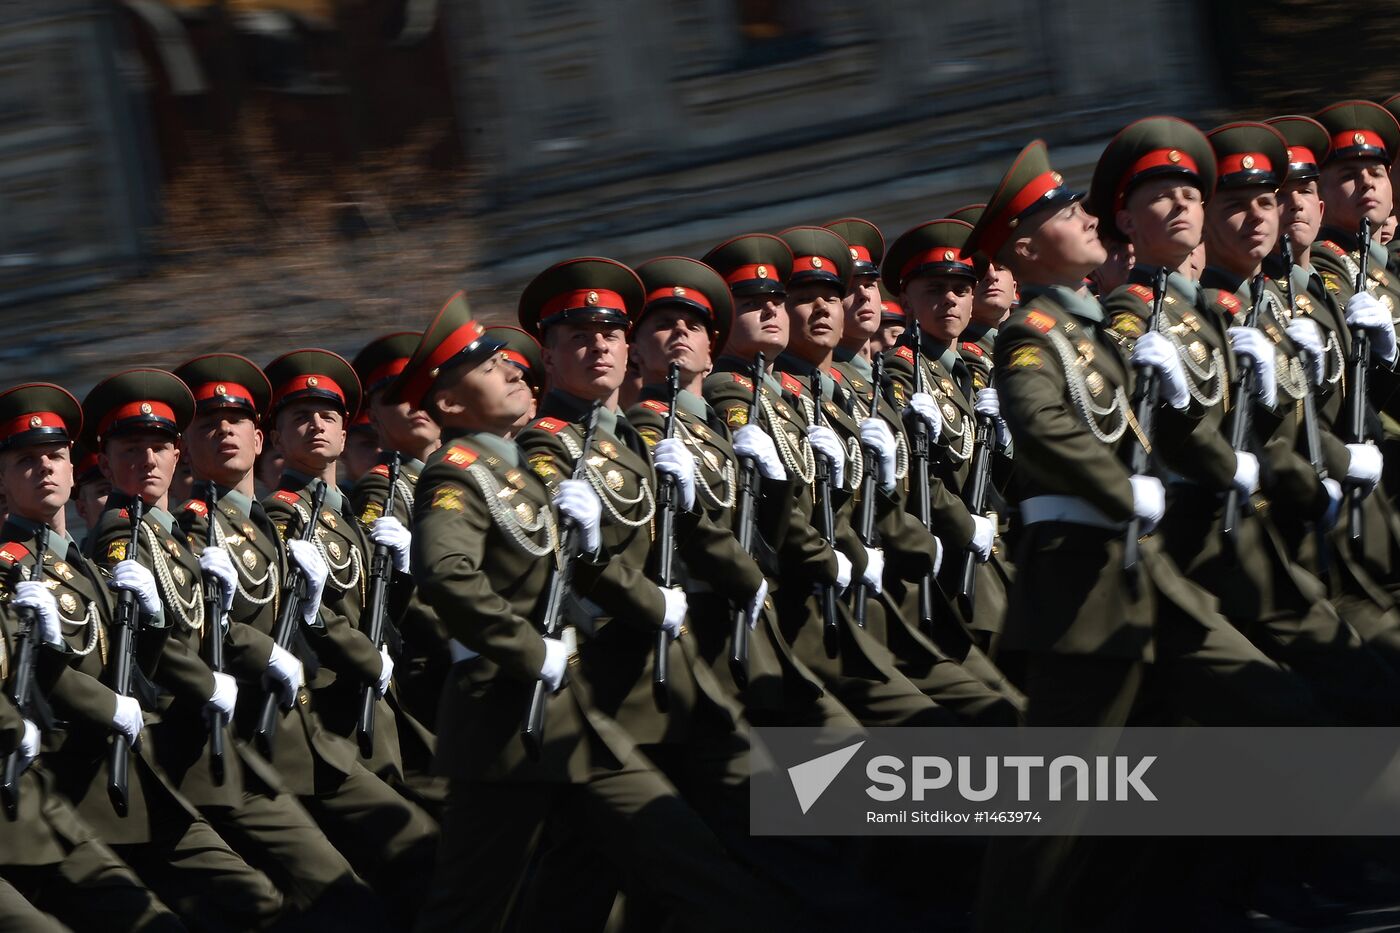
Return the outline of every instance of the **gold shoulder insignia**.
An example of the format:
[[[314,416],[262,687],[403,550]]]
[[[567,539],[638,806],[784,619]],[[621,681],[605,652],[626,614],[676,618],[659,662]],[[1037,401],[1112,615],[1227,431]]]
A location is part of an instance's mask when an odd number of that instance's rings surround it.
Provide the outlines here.
[[[460,489],[452,485],[443,485],[435,490],[430,505],[431,509],[454,511],[464,511],[463,495]]]
[[[1023,346],[1013,351],[1008,365],[1012,367],[1026,367],[1039,369],[1043,364],[1039,348],[1034,346]]]

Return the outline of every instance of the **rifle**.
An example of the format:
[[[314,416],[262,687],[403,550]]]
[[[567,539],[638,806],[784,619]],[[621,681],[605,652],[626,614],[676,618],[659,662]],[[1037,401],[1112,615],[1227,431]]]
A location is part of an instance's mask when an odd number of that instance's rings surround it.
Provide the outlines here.
[[[875,547],[875,515],[876,481],[875,470],[871,465],[878,463],[878,453],[871,447],[864,447],[864,454],[868,464],[862,478],[860,507],[857,517],[857,531],[863,546]],[[867,603],[869,596],[869,588],[862,579],[856,582],[853,597],[853,614],[857,625],[861,628],[866,628]],[[877,354],[872,361],[872,391],[870,403],[870,418],[880,418],[878,409],[881,383],[883,379],[883,357]]]
[[[746,553],[752,554],[756,507],[758,498],[759,472],[755,458],[740,457],[737,497],[737,540]],[[729,663],[731,672],[737,684],[744,687],[748,679],[748,607],[741,606],[734,610],[732,629],[732,642]],[[758,424],[762,383],[766,373],[764,354],[760,352],[755,355],[752,375],[753,391],[746,424]]]
[[[136,594],[130,590],[122,590],[118,598],[115,620],[117,639],[112,682],[112,691],[123,696],[130,695],[139,622],[139,607]],[[109,753],[109,776],[107,790],[117,815],[125,817],[129,810],[129,755],[130,747],[123,736],[115,735]],[[144,508],[144,501],[138,495],[133,497],[129,508],[130,530],[127,551],[128,559],[138,560],[139,534]]]
[[[390,548],[386,545],[376,544],[372,553],[368,586],[368,603],[369,615],[368,636],[377,650],[382,646],[386,621],[389,581],[392,575]],[[367,684],[362,687],[357,732],[357,741],[362,758],[372,758],[377,698],[376,685]],[[391,455],[388,467],[388,488],[383,515],[393,516],[396,491],[401,465],[399,452],[395,451]]]
[[[657,582],[660,587],[669,588],[673,583],[673,563],[675,547],[674,523],[676,508],[676,481],[666,473],[658,477],[656,520],[656,541],[659,547],[657,565]],[[656,631],[653,664],[653,696],[658,709],[665,712],[669,704],[668,659],[670,637],[665,628]],[[667,379],[668,409],[664,429],[665,439],[674,438],[680,371],[679,364],[674,362],[669,365]]]
[[[222,673],[224,669],[223,652],[223,632],[220,618],[223,600],[220,581],[211,574],[207,573],[203,576],[204,606],[204,616],[207,628],[207,649],[209,668],[216,673]],[[211,773],[216,784],[222,786],[225,780],[226,770],[225,747],[223,730],[224,720],[222,713],[210,712],[210,757]],[[216,508],[217,494],[215,485],[212,481],[206,483],[204,498],[208,521],[205,544],[206,548],[216,546]]]
[[[1136,389],[1136,416],[1141,434],[1146,443],[1135,446],[1131,455],[1130,469],[1134,475],[1145,474],[1150,468],[1150,444],[1160,392],[1155,370],[1145,366],[1138,371]],[[1141,534],[1141,520],[1135,517],[1130,520],[1124,543],[1123,568],[1128,577],[1130,587],[1136,591],[1138,580],[1139,538]],[[1159,333],[1167,287],[1168,274],[1165,267],[1160,267],[1155,277],[1153,302],[1147,328],[1148,333]]]
[[[914,481],[915,516],[932,534],[932,514],[929,478],[930,446],[927,424],[916,414],[910,422],[911,448],[909,474]],[[919,580],[918,597],[920,624],[924,631],[932,635],[934,627],[933,596],[937,584],[931,571]],[[922,328],[916,325],[912,328],[913,376],[914,394],[924,393],[924,380],[922,356]]]
[[[832,495],[831,465],[826,455],[815,453],[815,489],[818,532],[832,551],[836,551],[834,513],[831,499]],[[825,583],[820,586],[823,614],[823,643],[827,656],[834,659],[838,656],[840,647],[840,631],[835,586]],[[819,371],[814,371],[811,377],[810,386],[814,407],[812,425],[822,425],[824,421],[821,405],[821,380]]]
[[[15,638],[16,668],[13,683],[13,696],[15,707],[26,716],[32,703],[34,683],[34,658],[37,639],[37,610],[27,607],[19,611],[19,628]],[[18,747],[6,756],[3,771],[3,781],[0,785],[0,795],[7,818],[13,821],[17,819],[20,793],[20,752]],[[37,541],[36,562],[29,572],[27,581],[42,580],[44,559],[47,552],[49,529],[46,523],[39,531]]]
[[[1323,458],[1314,391],[1310,374],[1305,382],[1305,388],[1302,400],[1304,439],[1308,458],[1320,481],[1328,477],[1328,472]],[[1291,248],[1291,236],[1285,232],[1280,236],[1284,264],[1283,287],[1290,314],[1296,313],[1295,296],[1291,278],[1294,264]],[[1317,542],[1319,570],[1325,575],[1329,561],[1329,542],[1326,531],[1319,522],[1313,527]],[[1311,357],[1311,353],[1303,349],[1305,359]]]
[[[1245,450],[1248,445],[1256,374],[1253,366],[1242,366],[1232,386],[1232,396],[1235,400],[1235,415],[1231,428],[1231,446],[1237,453]],[[1237,524],[1241,503],[1241,491],[1233,485],[1226,496],[1222,530],[1233,546],[1239,546]],[[1257,326],[1264,299],[1264,278],[1261,273],[1255,277],[1251,285],[1251,307],[1246,318],[1244,326],[1253,328]]]
[[[969,487],[967,491],[966,504],[972,514],[981,516],[985,515],[993,458],[993,444],[995,436],[995,424],[991,417],[978,414],[975,435],[976,446],[971,467]],[[977,581],[977,569],[980,562],[975,551],[969,548],[963,556],[960,593],[964,618],[971,620],[973,616]]]
[[[1351,387],[1351,418],[1354,443],[1366,443],[1365,423],[1368,389],[1368,375],[1370,364],[1370,336],[1364,329],[1358,328],[1352,332]],[[1355,290],[1358,294],[1367,291],[1368,268],[1371,237],[1371,225],[1368,218],[1362,217],[1359,234],[1360,245]],[[1353,485],[1346,491],[1350,518],[1350,538],[1353,543],[1360,543],[1363,532],[1363,496],[1359,488]]]
[[[543,620],[544,637],[554,637],[559,631],[564,610],[564,601],[570,589],[573,565],[579,532],[575,522],[567,516],[561,519],[557,562],[547,594]],[[543,679],[535,683],[521,734],[528,757],[532,760],[540,759],[544,740],[545,709],[547,698]],[[594,402],[589,412],[581,450],[571,478],[582,479],[585,474],[587,458],[597,427],[601,402]]]
[[[290,647],[297,632],[304,600],[305,576],[300,567],[292,564],[284,581],[283,600],[273,635],[276,644],[286,650]],[[272,744],[278,724],[278,698],[274,692],[269,692],[264,701],[255,736],[260,751],[269,759],[272,755]],[[299,539],[308,542],[313,539],[328,488],[322,480],[314,495],[309,519],[300,532]]]

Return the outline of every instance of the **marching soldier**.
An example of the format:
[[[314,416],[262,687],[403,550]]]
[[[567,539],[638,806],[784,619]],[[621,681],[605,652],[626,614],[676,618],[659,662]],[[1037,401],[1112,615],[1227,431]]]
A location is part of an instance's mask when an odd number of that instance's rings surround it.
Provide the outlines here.
[[[350,504],[363,526],[370,527],[383,513],[389,498],[390,460],[398,460],[398,471],[392,498],[394,505],[393,517],[411,531],[417,480],[427,457],[440,446],[440,429],[424,412],[411,409],[406,403],[388,401],[388,389],[408,361],[422,334],[415,332],[400,332],[375,339],[351,361],[363,388],[363,406],[379,436],[380,460],[360,477],[350,493]],[[417,801],[435,809],[446,790],[430,776],[434,740],[431,729],[447,668],[451,665],[446,636],[438,619],[416,598],[410,598],[398,625],[400,647],[396,654],[396,674],[389,701],[395,707],[407,787]]]
[[[1306,686],[1284,672],[1213,611],[1212,597],[1185,580],[1151,535],[1138,541],[1137,526],[1150,533],[1166,508],[1160,480],[1131,472],[1121,458],[1139,441],[1129,407],[1133,371],[1106,332],[1103,308],[1083,290],[1083,277],[1106,258],[1094,221],[1050,165],[1042,142],[1025,147],[1005,174],[966,246],[1010,267],[1021,289],[1022,302],[999,333],[994,360],[1001,409],[1016,442],[1022,532],[1003,636],[1003,649],[1026,652],[1027,720],[1030,725],[1123,725],[1149,681],[1177,709],[1202,723],[1321,723]],[[1082,855],[1053,840],[993,840],[978,922],[981,930],[1088,929],[1097,902],[1066,874]],[[1188,403],[1184,374],[1175,354],[1155,356],[1154,340],[1145,335],[1137,344],[1131,364],[1153,366],[1164,383],[1162,417],[1183,417]],[[1127,864],[1102,862],[1095,884],[1146,880],[1107,874]],[[1115,915],[1108,926],[1122,929],[1142,921]],[[1073,849],[1093,853],[1093,844],[1078,839]],[[1139,550],[1135,561],[1124,563],[1130,544]]]
[[[823,226],[840,236],[848,245],[852,268],[850,287],[842,300],[844,315],[841,340],[834,354],[835,361],[844,363],[858,356],[868,365],[872,352],[870,343],[881,326],[883,314],[879,263],[884,251],[884,240],[878,228],[868,221],[856,218],[828,222]]]
[[[443,425],[446,446],[431,457],[420,481],[414,561],[420,591],[450,629],[457,658],[440,711],[438,768],[452,779],[438,870],[419,930],[503,930],[519,897],[519,885],[545,823],[572,825],[617,866],[635,874],[667,907],[677,928],[703,930],[734,924],[755,929],[781,923],[761,886],[732,862],[718,841],[636,748],[631,737],[596,706],[589,671],[566,639],[539,631],[554,560],[547,560],[559,539],[549,488],[509,436],[532,399],[521,368],[509,360],[503,343],[485,333],[459,295],[430,324],[394,393],[428,412]],[[555,501],[579,526],[584,549],[600,548],[602,503],[589,483],[555,479]],[[540,757],[529,756],[520,733],[537,682],[546,686]],[[576,581],[583,587],[596,569],[585,558],[576,562]],[[609,646],[584,643],[579,650],[603,654]]]
[[[151,845],[114,846],[122,856],[192,927],[242,929],[267,927],[282,915],[285,898],[264,873],[251,867],[210,826],[216,820],[245,840],[256,837],[257,812],[244,811],[244,763],[235,751],[227,723],[237,697],[237,684],[229,674],[211,670],[202,655],[205,627],[222,625],[222,619],[205,619],[200,562],[187,547],[167,505],[178,456],[178,438],[193,414],[194,400],[180,379],[161,369],[134,369],[109,377],[90,391],[83,401],[85,442],[98,453],[112,488],[103,513],[87,542],[89,557],[111,574],[114,585],[132,590],[146,621],[139,643],[144,650],[149,638],[159,646],[150,676],[158,690],[148,737],[160,769],[178,790],[180,802],[208,817],[191,822],[172,814],[162,819]],[[211,758],[211,733],[222,731],[227,745],[221,775]],[[136,497],[143,503],[134,554],[130,551]],[[96,612],[87,616],[96,627]]]
[[[502,343],[507,361],[521,370],[531,394],[531,403],[528,413],[522,416],[516,430],[521,431],[535,420],[539,399],[544,389],[545,372],[539,343],[529,334],[517,327],[505,325],[494,325],[487,328],[488,335]]]
[[[783,471],[794,484],[793,506],[780,540],[771,542],[783,572],[773,594],[781,631],[798,659],[817,675],[836,699],[865,725],[948,724],[953,718],[898,671],[888,650],[855,624],[844,601],[836,604],[839,648],[831,655],[823,641],[827,622],[819,590],[824,587],[848,588],[856,571],[851,557],[828,544],[818,532],[814,517],[815,452],[808,432],[810,420],[798,399],[810,394],[797,377],[771,370],[767,361],[759,393],[761,425],[776,447]],[[772,361],[789,347],[789,317],[785,306],[786,284],[794,268],[793,252],[784,240],[763,233],[736,237],[711,250],[704,261],[723,276],[734,299],[735,318],[723,355],[714,360],[714,372],[703,384],[706,399],[733,431],[749,423],[749,410],[755,391],[750,378],[756,353]],[[849,271],[848,249],[843,244],[820,262]],[[845,458],[843,445],[828,428],[827,446]]]
[[[882,280],[879,285],[881,297],[881,306],[880,325],[870,341],[870,349],[872,356],[876,353],[883,353],[893,349],[906,326],[906,315],[898,299],[890,293]]]
[[[995,262],[981,261],[974,264],[979,276],[973,292],[973,300],[970,320],[959,337],[958,352],[970,372],[972,389],[976,392],[991,385],[990,363],[998,328],[1016,302],[1016,283],[1009,271]],[[986,205],[974,204],[960,208],[948,215],[948,219],[961,220],[975,226]]]
[[[79,605],[71,583],[85,562],[66,532],[63,507],[73,483],[70,440],[81,432],[81,409],[74,398],[58,386],[31,383],[0,393],[0,483],[10,507],[0,558],[0,681],[14,687],[20,661],[16,653],[19,612],[35,614],[35,689],[49,693],[59,714],[69,715],[58,699],[75,695],[71,683],[82,676],[68,670],[69,639],[77,626],[84,639],[92,628],[69,620]],[[0,815],[0,916],[17,930],[97,929],[182,931],[185,927],[63,800],[40,752],[41,730],[37,720],[45,720],[52,753],[67,729],[94,728],[75,719],[65,725],[32,711],[23,716],[6,694],[0,694],[0,763],[17,753],[21,759],[15,815]],[[52,526],[41,578],[30,579],[37,563],[25,542],[44,526]],[[39,909],[60,919],[64,927],[39,914]],[[71,682],[55,695],[54,687],[60,679]],[[52,713],[38,700],[33,709]],[[94,700],[103,688],[92,683]]]
[[[95,526],[105,506],[106,499],[110,491],[110,484],[102,474],[96,453],[89,451],[83,444],[75,443],[72,449],[72,469],[74,476],[74,493],[73,498],[75,511],[83,521],[86,533]]]

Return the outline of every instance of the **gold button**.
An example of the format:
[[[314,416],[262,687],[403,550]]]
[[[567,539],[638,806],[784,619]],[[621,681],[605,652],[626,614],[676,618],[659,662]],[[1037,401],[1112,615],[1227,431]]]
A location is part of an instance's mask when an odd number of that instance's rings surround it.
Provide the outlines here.
[[[956,261],[957,255],[955,251],[951,250],[946,250],[943,255],[944,260],[947,262],[952,262]]]
[[[1366,136],[1361,132],[1359,131],[1354,133],[1353,138],[1354,145],[1363,145],[1366,141]]]
[[[673,296],[678,298],[686,296],[686,288],[679,286],[674,287],[672,292]]]
[[[1174,164],[1180,163],[1182,159],[1182,155],[1178,150],[1172,149],[1167,154],[1168,161]]]
[[[1063,183],[1063,177],[1060,173],[1051,171],[1051,176],[1054,182],[1058,186]]]
[[[1245,155],[1240,162],[1245,169],[1253,169],[1255,165],[1255,158],[1251,155]]]
[[[37,415],[32,415],[29,421],[30,428],[38,428],[42,426],[42,421],[41,417]]]
[[[309,376],[307,379],[307,386],[314,388],[318,386],[318,380],[316,376]]]
[[[768,278],[768,271],[767,267],[763,265],[758,265],[756,272],[758,278]]]
[[[859,256],[858,251],[852,246],[849,250],[850,256],[852,260],[858,260]]]
[[[153,409],[149,402],[141,402],[139,411],[140,410],[141,414],[146,415],[152,415]]]
[[[812,267],[816,269],[821,269],[823,266],[823,260],[819,257],[811,257],[811,263]]]
[[[585,301],[586,305],[591,306],[596,306],[599,301],[599,297],[597,291],[591,291],[586,294]]]
[[[215,389],[216,395],[223,396],[227,395],[227,390],[225,384],[217,384]]]

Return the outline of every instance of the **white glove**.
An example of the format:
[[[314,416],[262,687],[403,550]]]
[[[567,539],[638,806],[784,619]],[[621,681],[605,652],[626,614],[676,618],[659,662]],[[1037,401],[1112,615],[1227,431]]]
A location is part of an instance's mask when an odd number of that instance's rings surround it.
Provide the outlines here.
[[[668,438],[660,440],[653,449],[653,463],[657,472],[672,477],[681,496],[681,505],[685,511],[693,510],[695,499],[695,478],[696,464],[694,456],[679,438]]]
[[[871,592],[878,595],[882,592],[884,565],[883,549],[872,547],[866,547],[867,562],[862,575],[862,581]]]
[[[1320,386],[1325,379],[1325,361],[1320,329],[1316,322],[1308,318],[1299,317],[1294,319],[1286,328],[1287,335],[1306,354],[1305,361],[1312,384]]]
[[[1396,354],[1396,338],[1394,324],[1389,313],[1381,302],[1369,293],[1362,292],[1354,295],[1348,301],[1346,307],[1346,321],[1350,326],[1368,331],[1374,352],[1388,363],[1394,362]]]
[[[1343,492],[1341,484],[1337,481],[1329,477],[1321,480],[1329,499],[1329,503],[1320,521],[1324,529],[1329,531],[1335,527],[1339,521],[1343,499]]]
[[[1255,395],[1262,404],[1271,408],[1276,404],[1277,398],[1275,364],[1275,345],[1257,328],[1233,326],[1227,329],[1231,350],[1243,358],[1254,368],[1256,375]]]
[[[214,684],[214,690],[207,702],[207,707],[210,712],[217,713],[226,720],[231,717],[235,706],[238,690],[235,679],[230,675],[219,672],[213,672]]]
[[[567,517],[573,521],[583,536],[584,550],[588,553],[597,553],[601,547],[601,524],[602,504],[596,492],[587,481],[570,479],[560,482],[553,500],[562,517]]]
[[[896,444],[894,436],[890,428],[882,418],[870,417],[860,423],[860,436],[863,444],[875,451],[879,461],[879,483],[886,492],[893,491],[895,484],[895,458]]]
[[[28,719],[23,719],[23,729],[18,749],[19,759],[19,770],[21,774],[40,753],[40,742],[41,734],[36,724]]]
[[[161,612],[161,604],[154,577],[148,569],[135,560],[128,559],[119,562],[113,569],[112,576],[108,583],[109,587],[119,590],[127,590],[135,593],[141,609],[145,614],[153,616]]]
[[[769,480],[784,481],[788,478],[772,438],[761,428],[754,424],[745,424],[736,431],[733,437],[733,448],[737,456],[754,458],[761,475]]]
[[[928,426],[929,442],[936,442],[941,434],[942,422],[942,415],[936,402],[931,394],[924,392],[912,394],[905,409],[905,414],[912,412]]]
[[[226,616],[233,605],[237,581],[237,572],[226,548],[215,546],[204,548],[199,557],[199,564],[203,572],[216,578],[220,582],[222,611]]]
[[[379,696],[384,696],[388,691],[391,683],[394,667],[394,663],[388,652],[387,647],[381,647],[379,652],[382,664],[381,670],[378,681],[375,686]]]
[[[1186,374],[1176,351],[1170,341],[1160,333],[1151,331],[1138,338],[1129,360],[1136,367],[1146,367],[1155,370],[1161,385],[1161,396],[1173,409],[1184,410],[1189,403],[1189,397]]]
[[[287,549],[290,560],[300,568],[305,579],[307,596],[302,605],[303,619],[309,624],[314,622],[318,614],[328,573],[328,569],[325,560],[314,543],[297,539],[287,541]]]
[[[401,573],[407,573],[409,569],[412,538],[412,534],[395,516],[381,516],[372,523],[369,536],[374,543],[388,546],[393,551],[393,563],[395,570]]]
[[[302,663],[295,655],[274,643],[264,677],[268,684],[276,687],[280,696],[281,704],[284,708],[289,708],[294,704],[299,689],[304,682],[304,672]]]
[[[983,562],[989,560],[996,535],[996,527],[992,520],[984,516],[978,515],[971,515],[975,529],[969,546],[976,554],[979,560]]]
[[[979,414],[999,420],[1001,416],[998,395],[996,389],[989,387],[980,390],[976,393],[974,401],[974,410]]]
[[[1164,485],[1156,477],[1138,474],[1130,477],[1133,496],[1133,505],[1134,515],[1142,521],[1143,532],[1150,533],[1162,519],[1165,509]]]
[[[553,693],[559,689],[562,684],[567,668],[569,653],[568,647],[561,639],[544,637],[545,655],[538,678],[543,681],[549,693]]]
[[[133,697],[117,695],[116,700],[116,708],[112,722],[112,727],[115,731],[124,736],[130,745],[135,744],[143,727],[143,715],[138,701]]]
[[[1346,444],[1350,457],[1346,477],[1348,482],[1362,487],[1368,494],[1380,480],[1383,465],[1383,457],[1378,447],[1368,444]]]
[[[761,583],[747,607],[749,629],[755,629],[769,589],[766,577]]]
[[[836,549],[835,554],[838,566],[835,584],[839,592],[844,592],[848,587],[851,581],[853,566],[851,560],[842,552]]]
[[[826,457],[829,461],[833,489],[839,489],[844,485],[845,448],[833,429],[826,425],[814,425],[807,425],[806,434],[811,445],[818,454]]]
[[[16,607],[26,607],[35,610],[39,623],[39,633],[41,642],[62,647],[64,643],[60,628],[57,603],[52,591],[42,582],[36,579],[20,582],[16,587],[12,605]]]
[[[662,623],[662,629],[673,639],[679,637],[679,630],[686,616],[688,609],[688,600],[683,589],[676,587],[669,587],[660,589],[665,602],[664,617]]]
[[[936,535],[933,539],[934,548],[933,557],[933,570],[934,576],[938,574],[940,570],[944,554],[944,548],[940,539]]]
[[[1237,464],[1233,479],[1233,483],[1243,496],[1248,497],[1259,490],[1259,464],[1256,456],[1251,453],[1239,450],[1236,454]]]

